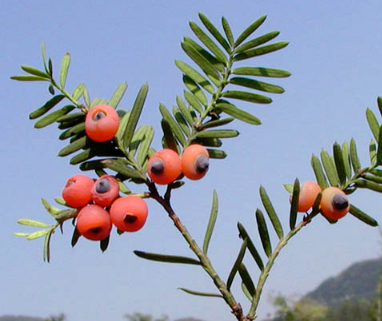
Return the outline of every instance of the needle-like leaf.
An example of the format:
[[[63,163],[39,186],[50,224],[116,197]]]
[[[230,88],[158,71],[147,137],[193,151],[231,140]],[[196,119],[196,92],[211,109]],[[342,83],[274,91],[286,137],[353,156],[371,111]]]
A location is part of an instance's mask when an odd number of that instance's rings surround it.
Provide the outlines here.
[[[346,170],[341,147],[336,141],[333,146],[333,152],[335,164],[337,171],[340,183],[343,184],[347,183],[346,182]]]
[[[347,142],[344,142],[342,145],[342,153],[344,165],[345,170],[347,178],[350,179],[352,175],[350,161],[350,153],[349,146]]]
[[[218,208],[218,196],[215,190],[214,189],[213,194],[212,206],[211,209],[210,216],[207,228],[204,239],[203,246],[203,250],[204,254],[207,254],[208,249],[211,238],[215,226],[216,218],[217,220]]]
[[[288,77],[292,74],[291,73],[287,71],[276,69],[267,68],[255,67],[238,67],[232,71],[232,74],[239,75],[243,75],[256,76],[263,77],[282,78]]]
[[[224,297],[220,294],[210,293],[196,291],[184,288],[178,288],[181,290],[189,294],[198,296],[209,297],[215,297],[222,298]]]
[[[224,17],[222,17],[222,25],[228,41],[232,47],[234,44],[234,40],[232,32],[228,22],[226,18]]]
[[[183,76],[183,81],[186,87],[198,100],[203,106],[207,107],[208,102],[207,98],[205,94],[201,89],[200,87],[196,82],[186,75]]]
[[[175,60],[175,63],[178,68],[186,75],[193,80],[208,92],[211,94],[215,93],[214,92],[214,88],[210,82],[203,76],[198,72],[190,66],[184,62],[179,60]]]
[[[350,142],[350,152],[351,162],[355,173],[358,173],[361,168],[361,164],[358,156],[356,144],[355,140],[352,138]]]
[[[20,67],[26,72],[32,75],[48,79],[50,79],[49,75],[46,73],[33,67],[23,65],[23,66]]]
[[[184,146],[186,142],[185,139],[184,135],[179,125],[168,110],[162,103],[159,108],[163,118],[168,124],[169,125],[174,136],[181,145]]]
[[[283,41],[279,42],[268,45],[245,51],[236,55],[233,60],[235,61],[239,61],[255,57],[273,52],[277,51],[284,48],[285,47],[290,43]]]
[[[70,54],[68,53],[66,53],[63,58],[61,63],[60,76],[60,84],[62,88],[65,88],[66,81],[69,67],[70,65]]]
[[[111,97],[108,103],[108,105],[113,106],[111,107],[116,108],[120,102],[124,95],[126,91],[127,87],[127,83],[126,82],[122,82],[117,88]]]
[[[237,257],[231,270],[228,277],[227,282],[227,289],[230,290],[231,286],[236,274],[239,269],[241,264],[244,257],[245,252],[247,245],[247,239],[244,239]]]
[[[190,26],[191,28],[194,33],[205,46],[214,54],[217,59],[223,63],[227,63],[227,58],[223,52],[220,49],[195,22],[190,22]]]
[[[247,247],[252,256],[260,269],[261,270],[265,269],[264,268],[264,265],[260,255],[259,254],[253,242],[249,236],[246,230],[243,225],[239,222],[238,222],[237,226],[238,228],[240,237],[244,240],[247,240]]]
[[[284,236],[283,228],[274,208],[266,191],[264,187],[260,185],[260,195],[263,205],[266,210],[266,211],[279,238],[281,240]]]
[[[378,226],[378,222],[374,219],[355,206],[352,203],[350,206],[350,211],[349,209],[350,214],[351,214],[358,219],[371,226]]]
[[[268,42],[278,36],[280,32],[278,31],[274,31],[269,33],[268,33],[259,37],[249,41],[243,44],[239,47],[235,49],[235,53],[239,53],[244,52],[251,49],[259,46],[267,42]]]
[[[224,92],[223,92],[221,96],[227,98],[237,99],[249,102],[263,104],[268,104],[272,102],[272,99],[268,97],[261,95],[248,92],[244,91],[232,90],[228,90]]]
[[[130,115],[127,122],[126,126],[124,130],[122,141],[123,145],[123,149],[126,150],[129,145],[131,141],[136,127],[144,105],[147,96],[148,90],[148,85],[144,83],[140,89],[133,105],[133,107],[130,112]]]
[[[234,47],[237,47],[254,32],[261,26],[266,19],[268,17],[265,15],[263,15],[247,27],[238,37],[234,44]]]
[[[249,292],[252,298],[253,297],[256,295],[256,291],[254,283],[244,263],[241,263],[241,264],[239,268],[239,274],[245,286]]]
[[[263,248],[265,252],[268,257],[272,254],[272,249],[269,235],[268,230],[264,216],[261,210],[257,208],[256,213],[256,219],[258,227],[258,229]]]
[[[367,108],[366,113],[367,122],[368,122],[370,129],[371,130],[375,140],[378,142],[379,136],[379,128],[380,126],[375,115],[371,109]]]
[[[211,130],[198,132],[196,135],[197,138],[230,138],[235,137],[239,135],[239,132],[235,130],[231,130],[227,129],[228,130]]]
[[[229,81],[230,84],[236,85],[261,91],[279,94],[284,93],[284,89],[282,87],[264,82],[260,81],[259,81],[245,77],[232,77]]]
[[[230,53],[230,46],[227,41],[218,30],[203,13],[199,13],[199,17],[204,25],[207,29],[215,38],[219,43],[227,52],[228,53]]]
[[[218,103],[215,108],[220,111],[224,112],[229,115],[236,118],[237,119],[253,125],[260,125],[261,121],[255,116],[245,111],[238,108],[234,105],[232,104],[222,103]]]
[[[45,114],[65,98],[65,96],[63,95],[56,95],[48,101],[41,107],[29,114],[29,118],[31,119],[35,119]]]
[[[294,184],[292,198],[290,212],[290,218],[289,222],[290,226],[290,228],[292,231],[295,227],[297,216],[297,209],[299,196],[300,190],[300,183],[298,179],[299,178],[296,178]]]
[[[326,150],[322,150],[321,153],[321,160],[328,178],[331,186],[337,186],[340,180],[337,171],[336,166],[334,162]]]
[[[170,263],[190,264],[193,265],[202,265],[199,261],[192,258],[181,256],[169,255],[165,255],[161,254],[151,253],[136,250],[135,249],[134,254],[141,258],[154,261]]]

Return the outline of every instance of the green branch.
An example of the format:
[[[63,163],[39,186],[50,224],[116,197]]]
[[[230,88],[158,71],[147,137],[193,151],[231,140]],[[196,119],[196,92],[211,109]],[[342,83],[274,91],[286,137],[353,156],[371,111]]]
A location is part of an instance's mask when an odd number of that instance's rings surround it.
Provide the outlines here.
[[[286,245],[292,237],[311,221],[318,213],[317,211],[311,211],[313,212],[305,217],[302,222],[301,222],[293,229],[282,239],[279,242],[275,249],[270,256],[268,261],[266,265],[260,275],[258,281],[256,289],[256,293],[253,299],[247,318],[250,320],[255,318],[256,311],[260,300],[262,291],[266,281],[273,266],[276,259],[281,251]]]
[[[169,197],[168,190],[166,199],[160,196],[156,188],[155,184],[149,184],[150,196],[158,202],[162,206],[174,223],[174,224],[189,245],[191,250],[195,253],[204,269],[212,279],[214,283],[226,302],[230,307],[233,313],[239,321],[245,321],[248,320],[244,317],[241,306],[236,301],[234,297],[213,267],[207,255],[204,254],[202,250],[198,245],[181,221],[172,208]]]

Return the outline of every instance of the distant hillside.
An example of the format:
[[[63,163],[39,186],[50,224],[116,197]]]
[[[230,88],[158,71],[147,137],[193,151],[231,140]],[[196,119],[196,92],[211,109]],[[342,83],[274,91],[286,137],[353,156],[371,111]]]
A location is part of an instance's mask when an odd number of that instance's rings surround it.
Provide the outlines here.
[[[377,292],[378,281],[382,274],[382,259],[373,259],[355,263],[335,277],[330,278],[321,283],[316,289],[306,295],[306,297],[313,299],[325,305],[333,306],[346,299],[369,299],[376,296]]]

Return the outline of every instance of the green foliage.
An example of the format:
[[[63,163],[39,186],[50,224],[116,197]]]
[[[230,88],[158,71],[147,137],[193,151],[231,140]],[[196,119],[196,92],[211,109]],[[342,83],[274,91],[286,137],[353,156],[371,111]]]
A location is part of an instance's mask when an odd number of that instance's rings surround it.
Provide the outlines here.
[[[333,143],[333,157],[326,150],[322,150],[320,154],[320,158],[312,154],[311,164],[318,183],[323,190],[329,186],[336,186],[343,190],[346,194],[352,194],[359,188],[368,189],[375,192],[382,193],[382,176],[381,171],[377,167],[382,164],[382,145],[378,143],[382,132],[380,123],[372,110],[368,108],[366,112],[367,121],[375,140],[371,140],[369,147],[369,151],[370,165],[366,167],[361,167],[360,159],[354,138],[350,139],[350,143],[344,142],[342,145],[337,142]],[[364,212],[355,205],[351,204],[350,214],[366,224],[373,226],[378,226],[377,221]],[[378,97],[377,102],[380,109],[381,98]]]
[[[146,174],[146,167],[149,157],[156,151],[151,145],[154,140],[153,126],[139,124],[140,119],[148,93],[148,84],[142,85],[130,110],[117,109],[120,120],[119,129],[114,138],[106,142],[96,142],[87,137],[85,131],[85,117],[90,108],[100,104],[110,104],[115,110],[126,92],[127,84],[123,83],[117,87],[109,100],[102,98],[91,99],[85,84],[81,83],[70,93],[65,88],[71,59],[67,52],[62,59],[58,80],[54,79],[52,59],[46,59],[45,48],[42,44],[43,70],[27,66],[21,67],[28,75],[13,76],[12,79],[22,81],[43,81],[48,83],[48,90],[53,97],[29,115],[30,119],[36,119],[35,128],[42,128],[55,123],[62,132],[58,138],[68,143],[57,154],[62,157],[70,156],[70,164],[77,165],[84,171],[93,171],[98,177],[112,171],[124,193],[129,194],[133,193],[127,183],[144,184],[147,190],[138,196],[154,199],[161,205],[189,245],[196,258],[139,251],[133,251],[137,256],[151,261],[186,264],[201,266],[212,279],[220,294],[192,290],[181,288],[186,293],[199,296],[223,298],[239,321],[248,321],[256,318],[256,311],[264,285],[277,256],[290,239],[320,213],[320,193],[311,209],[298,221],[297,209],[300,192],[300,182],[297,177],[293,184],[285,184],[286,189],[291,195],[291,204],[289,214],[289,232],[285,235],[279,217],[265,189],[261,185],[259,193],[265,212],[258,208],[255,213],[258,234],[266,257],[260,255],[251,236],[241,223],[237,224],[241,245],[225,283],[215,270],[207,255],[218,214],[218,193],[213,193],[210,216],[201,248],[186,229],[171,205],[171,191],[184,185],[183,175],[168,186],[164,194],[160,194],[155,184]],[[185,37],[180,46],[190,61],[175,60],[175,64],[181,70],[184,87],[183,96],[176,96],[176,106],[168,109],[163,103],[159,104],[162,132],[162,147],[172,149],[179,154],[191,144],[198,143],[208,147],[209,158],[224,159],[227,154],[222,148],[224,139],[237,137],[239,133],[236,129],[225,127],[237,120],[253,125],[258,125],[262,122],[251,112],[237,106],[242,103],[268,104],[272,102],[270,95],[284,93],[283,87],[259,79],[290,77],[290,73],[279,69],[251,66],[253,59],[280,50],[288,45],[286,41],[272,42],[279,35],[279,31],[272,31],[258,36],[253,35],[265,21],[267,16],[261,17],[252,23],[236,37],[232,32],[229,22],[222,16],[221,31],[204,15],[199,13],[200,24],[189,22],[195,38]],[[329,186],[337,186],[347,194],[351,194],[361,187],[382,193],[382,171],[377,167],[382,165],[382,127],[374,113],[369,108],[366,113],[367,121],[374,137],[369,146],[370,166],[361,167],[355,141],[333,144],[333,156],[323,149],[319,157],[312,155],[311,164],[319,185],[323,189]],[[15,233],[28,239],[44,237],[44,260],[50,260],[49,245],[52,233],[67,220],[76,220],[77,209],[58,209],[43,199],[43,205],[56,222],[51,225],[27,219],[18,220],[20,224],[42,229],[31,233]],[[291,309],[285,300],[277,302],[280,308],[280,320],[319,320],[327,311],[309,301],[298,302]],[[250,304],[249,312],[245,314],[231,291],[233,282],[239,279],[242,290]],[[352,203],[350,213],[364,223],[374,227],[378,222]],[[164,321],[161,319],[153,320],[152,316],[137,313],[125,316],[131,321]],[[74,227],[71,245],[75,246],[81,235]],[[109,236],[98,244],[103,252],[107,249],[109,241]],[[257,282],[249,265],[254,263],[259,268]],[[254,260],[249,262],[247,267],[243,262],[248,251]],[[279,240],[273,245],[270,234],[275,232]],[[378,109],[382,111],[382,99],[378,98]],[[63,200],[56,199],[57,204],[67,206]]]
[[[326,319],[328,321],[346,321],[350,320],[369,321],[376,321],[376,305],[375,301],[359,300],[354,301],[350,300],[346,300],[340,304],[340,306],[334,308],[330,308],[327,314]]]
[[[272,320],[273,321],[324,321],[327,313],[327,307],[320,305],[313,301],[309,299],[305,299],[298,301],[289,300],[285,297],[278,295],[273,301],[274,306],[277,308],[275,316]]]
[[[364,321],[376,321],[376,304],[374,300],[371,301],[362,299],[360,300],[345,300],[334,306],[328,306],[322,305],[313,300],[306,298],[296,301],[288,299],[282,296],[277,296],[273,301],[273,303],[276,308],[275,316],[271,319],[267,319],[266,321],[347,321],[351,320]]]
[[[186,37],[181,45],[185,53],[196,65],[196,69],[187,63],[180,60],[175,61],[176,66],[181,70],[185,87],[184,96],[186,103],[178,96],[176,100],[178,106],[173,108],[173,114],[161,103],[160,110],[163,118],[162,125],[164,134],[163,147],[168,147],[180,152],[178,144],[185,147],[194,141],[209,147],[220,147],[221,143],[211,145],[212,139],[219,143],[221,138],[229,138],[238,136],[237,130],[220,129],[212,130],[209,128],[223,126],[235,119],[256,125],[260,124],[260,120],[249,112],[239,109],[232,100],[242,100],[254,103],[270,103],[272,98],[252,92],[257,91],[276,94],[284,93],[283,89],[276,85],[254,79],[254,77],[282,78],[291,76],[289,72],[275,69],[247,67],[243,66],[233,69],[235,61],[246,60],[284,48],[288,43],[281,42],[263,46],[278,36],[278,31],[269,33],[245,42],[265,21],[265,16],[258,19],[240,34],[235,41],[227,19],[222,18],[223,35],[204,14],[199,14],[202,26],[190,21],[190,27],[197,40]],[[59,137],[64,140],[71,138],[69,144],[60,151],[59,156],[71,156],[70,163],[79,165],[96,157],[119,157],[132,148],[132,142],[148,91],[148,85],[142,85],[131,112],[120,111],[121,123],[115,142],[97,143],[86,138],[84,132],[84,115],[90,107],[104,103],[116,108],[126,92],[127,84],[123,83],[119,85],[109,100],[96,98],[91,100],[85,85],[81,83],[70,94],[65,87],[71,59],[67,52],[62,59],[58,82],[53,77],[53,61],[46,58],[44,43],[42,49],[43,70],[27,66],[21,66],[28,75],[14,76],[10,78],[21,81],[49,81],[49,91],[55,96],[41,107],[30,114],[31,120],[46,115],[35,123],[35,128],[42,128],[57,122],[60,129],[65,131]],[[141,138],[145,146],[139,157],[139,167],[132,158],[127,157],[131,166],[142,169],[154,134]],[[210,158],[224,159],[226,154],[223,150],[209,148]],[[48,113],[53,108],[57,106],[65,97],[71,103]],[[221,118],[222,113],[232,117]],[[61,94],[54,95],[55,88]],[[245,90],[236,90],[237,86]],[[237,74],[241,77],[230,77]],[[78,108],[81,114],[74,110]]]
[[[242,42],[252,35],[265,20],[265,16],[261,17],[239,35],[235,42],[228,20],[222,18],[223,35],[213,23],[204,14],[199,14],[202,26],[190,21],[190,27],[197,39],[185,38],[181,45],[185,53],[196,65],[196,69],[184,61],[176,60],[175,64],[183,73],[183,81],[185,85],[184,97],[189,106],[185,105],[181,97],[177,97],[178,117],[172,117],[162,104],[160,108],[162,115],[169,125],[168,129],[172,132],[176,142],[183,145],[196,140],[200,143],[207,145],[203,139],[208,138],[227,138],[237,136],[238,132],[227,130],[209,130],[213,121],[215,126],[221,126],[232,121],[232,118],[221,118],[222,113],[247,123],[256,125],[260,124],[260,120],[252,114],[237,107],[231,100],[242,100],[254,103],[268,103],[272,101],[269,97],[251,92],[255,90],[270,93],[280,93],[284,91],[281,87],[256,80],[250,77],[289,77],[289,72],[264,68],[242,67],[234,69],[234,61],[245,60],[258,55],[251,51],[257,49],[265,54],[264,47],[258,47],[272,40],[277,36],[279,32],[275,32],[270,36],[264,35],[242,44]],[[282,42],[270,46],[268,53],[285,47],[287,43]],[[235,90],[236,86],[251,90]],[[232,73],[246,77],[231,77]],[[212,156],[216,156],[213,152]]]

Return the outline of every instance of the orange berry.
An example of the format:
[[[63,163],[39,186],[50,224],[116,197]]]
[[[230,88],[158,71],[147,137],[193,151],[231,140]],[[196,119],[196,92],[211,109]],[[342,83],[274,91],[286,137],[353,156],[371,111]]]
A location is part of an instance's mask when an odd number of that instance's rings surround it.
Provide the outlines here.
[[[148,208],[146,202],[141,198],[137,196],[133,195],[130,195],[119,198],[112,203],[110,210],[110,215],[112,223],[116,226],[119,230],[127,232],[133,232],[137,231],[142,228],[146,221],[148,213]]]
[[[147,172],[152,181],[158,184],[163,185],[167,185],[171,183],[178,178],[181,173],[182,169],[181,161],[179,155],[171,149],[162,149],[151,156],[147,164]]]
[[[91,190],[94,183],[93,179],[85,175],[78,174],[80,175],[75,175],[69,178],[63,190],[62,195],[63,198],[68,205],[75,208],[81,207],[87,204],[91,201]]]
[[[87,136],[93,140],[97,142],[106,142],[114,137],[118,130],[120,120],[118,115],[114,108],[110,106],[106,105],[98,105],[93,107],[87,112],[85,120],[85,131]]]
[[[192,180],[196,180],[200,179],[205,176],[208,170],[209,166],[209,154],[206,148],[199,144],[192,144],[186,148],[183,152],[181,161],[182,163],[182,170],[184,175],[188,178]]]
[[[318,195],[321,191],[321,187],[316,183],[311,181],[307,181],[301,186],[297,208],[297,212],[307,212],[313,205]],[[292,196],[290,196],[290,201],[292,201]]]
[[[97,179],[97,180],[93,185],[91,192],[93,201],[97,204],[103,206],[108,206],[118,197],[119,193],[119,187],[118,182],[113,176],[109,175],[104,175]]]
[[[92,204],[84,207],[80,210],[77,216],[76,221],[76,227],[78,232],[83,236],[88,239],[97,241],[105,239],[110,233],[112,228],[112,225],[109,213],[99,205]]]
[[[330,187],[325,189],[322,193],[322,197],[320,205],[322,214],[329,219],[333,220],[337,220],[341,218],[347,214],[350,208],[350,204],[346,195],[342,190],[336,187]]]

